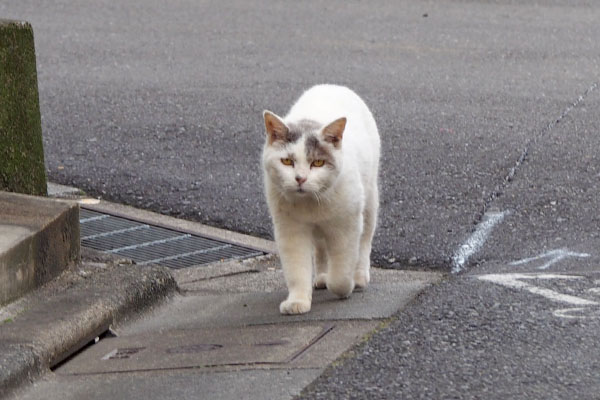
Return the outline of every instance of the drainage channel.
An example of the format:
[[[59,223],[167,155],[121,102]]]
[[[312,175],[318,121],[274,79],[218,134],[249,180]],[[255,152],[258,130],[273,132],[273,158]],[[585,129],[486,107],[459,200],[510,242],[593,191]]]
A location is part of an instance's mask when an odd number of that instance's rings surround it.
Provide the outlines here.
[[[263,251],[228,242],[138,221],[81,207],[80,212],[80,234],[82,246],[132,259],[139,265],[158,264],[175,269],[179,269],[233,259],[242,259],[265,255]]]

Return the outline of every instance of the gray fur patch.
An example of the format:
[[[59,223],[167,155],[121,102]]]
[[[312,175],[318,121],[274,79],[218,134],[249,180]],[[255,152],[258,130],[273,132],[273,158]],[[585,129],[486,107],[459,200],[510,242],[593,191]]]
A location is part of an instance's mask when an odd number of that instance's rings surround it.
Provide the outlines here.
[[[288,143],[293,143],[297,141],[302,135],[301,133],[295,130],[289,129],[286,134],[285,137],[285,141]]]
[[[317,160],[331,160],[332,156],[330,152],[320,141],[317,136],[311,134],[306,137],[305,145],[305,149],[306,153],[308,159]]]
[[[288,123],[288,132],[286,136],[286,141],[289,143],[293,143],[297,141],[301,137],[306,134],[314,133],[321,128],[321,124],[315,121],[307,119],[304,119],[297,122]]]

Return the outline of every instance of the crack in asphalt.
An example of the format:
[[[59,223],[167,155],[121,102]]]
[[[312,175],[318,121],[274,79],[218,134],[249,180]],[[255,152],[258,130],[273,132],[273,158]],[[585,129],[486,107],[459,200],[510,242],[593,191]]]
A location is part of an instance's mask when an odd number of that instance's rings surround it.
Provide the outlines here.
[[[500,196],[501,196],[515,177],[519,169],[526,160],[531,148],[541,139],[544,137],[570,113],[574,109],[580,105],[592,92],[598,88],[599,83],[594,81],[586,90],[567,106],[560,116],[546,125],[542,130],[527,141],[519,157],[509,171],[500,184],[499,183],[485,200],[481,212],[477,214],[473,223],[474,228],[471,232],[476,232],[479,226],[485,222],[484,217],[487,215],[492,203]],[[468,265],[462,265],[461,269],[468,267]]]
[[[582,103],[592,92],[598,88],[599,84],[598,82],[594,82],[574,101],[569,104],[561,114],[559,117],[549,123],[536,135],[527,141],[519,157],[509,171],[502,181],[491,193],[485,200],[481,212],[476,217],[474,224],[475,225],[479,224],[495,199],[502,195],[508,186],[513,180],[517,172],[521,166],[526,160],[532,146],[545,136],[568,115],[571,111]]]

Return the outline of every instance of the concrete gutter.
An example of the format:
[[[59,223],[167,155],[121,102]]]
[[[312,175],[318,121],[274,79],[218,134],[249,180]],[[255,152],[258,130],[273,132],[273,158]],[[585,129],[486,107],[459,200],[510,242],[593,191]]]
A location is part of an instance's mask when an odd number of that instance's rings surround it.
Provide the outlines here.
[[[32,381],[108,330],[111,325],[124,320],[145,308],[160,301],[176,291],[178,285],[167,270],[161,267],[140,267],[122,259],[118,259],[88,250],[83,250],[81,263],[68,269],[59,277],[43,287],[0,309],[0,397],[5,396],[17,388]]]

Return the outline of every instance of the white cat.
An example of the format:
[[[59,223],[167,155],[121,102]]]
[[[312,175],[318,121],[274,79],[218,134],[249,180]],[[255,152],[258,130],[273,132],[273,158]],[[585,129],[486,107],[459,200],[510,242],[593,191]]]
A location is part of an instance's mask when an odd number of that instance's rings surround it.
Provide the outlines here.
[[[355,288],[365,288],[369,281],[370,255],[378,208],[378,169],[380,150],[380,139],[375,121],[367,106],[358,95],[348,88],[334,85],[317,85],[306,91],[283,119],[268,111],[263,112],[266,132],[262,161],[267,202],[273,220],[275,236],[289,293],[287,299],[280,304],[281,314],[297,314],[310,312],[313,286],[318,289],[325,287],[341,298],[347,298]]]

